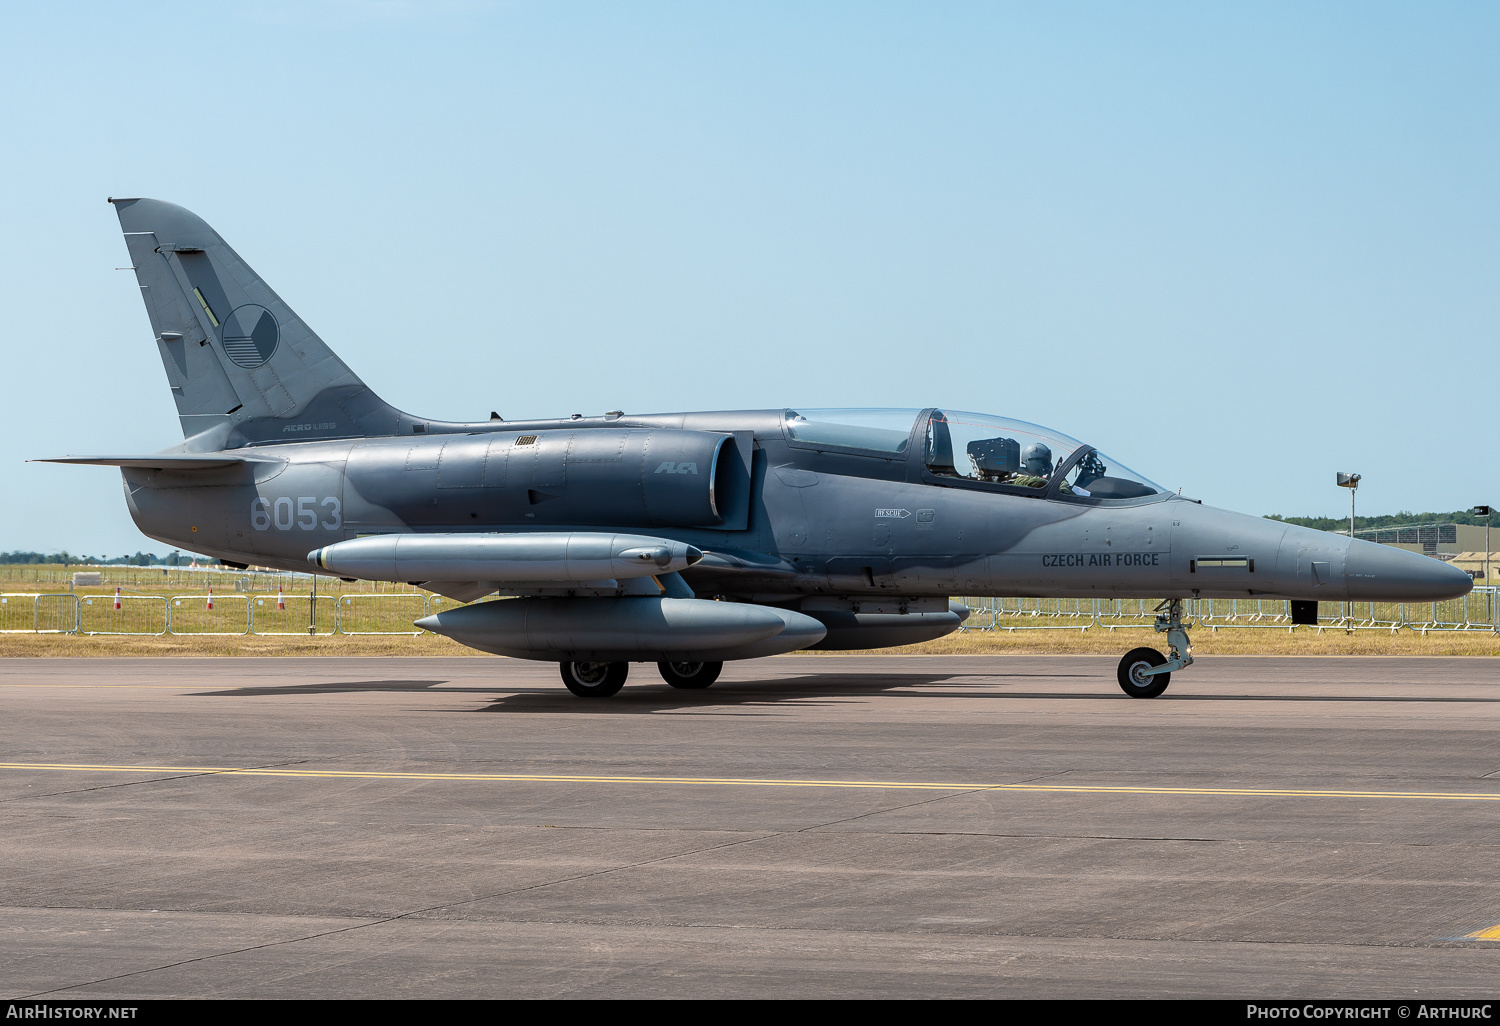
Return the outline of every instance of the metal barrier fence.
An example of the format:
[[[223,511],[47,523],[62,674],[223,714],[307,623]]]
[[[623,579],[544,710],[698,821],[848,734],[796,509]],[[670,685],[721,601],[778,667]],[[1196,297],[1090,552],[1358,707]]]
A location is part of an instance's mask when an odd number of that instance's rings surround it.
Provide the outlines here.
[[[84,635],[190,635],[207,636],[266,635],[417,635],[426,633],[413,622],[441,609],[461,604],[438,596],[410,593],[312,596],[267,594],[214,594],[210,602],[208,594],[176,595],[76,594],[64,593],[0,593],[0,633],[60,633]]]
[[[992,631],[1115,629],[1153,625],[1156,602],[1144,599],[1036,599],[967,597],[958,599],[972,610],[961,630]],[[1404,629],[1420,632],[1465,631],[1500,633],[1496,617],[1500,587],[1479,587],[1463,598],[1431,603],[1320,603],[1319,624],[1304,627],[1308,630],[1377,630],[1392,633]],[[1292,631],[1290,603],[1283,600],[1235,599],[1202,599],[1186,602],[1186,615],[1200,626],[1210,629],[1275,629]]]
[[[429,604],[425,595],[388,595],[362,596],[344,595],[337,600],[337,632],[348,635],[397,634],[422,634],[422,629],[414,627],[414,621],[428,615]]]
[[[166,632],[177,634],[218,635],[242,635],[250,632],[250,596],[238,594],[207,596],[199,594],[172,596],[168,602]]]
[[[223,567],[141,567],[128,565],[60,564],[32,565],[0,564],[0,579],[14,585],[19,583],[70,587],[76,572],[100,573],[101,583],[82,587],[169,589],[190,590],[212,587],[215,592],[271,593],[280,588],[287,592],[307,592],[313,581],[314,574],[285,571],[239,570]],[[316,585],[320,594],[345,591],[386,594],[422,594],[421,589],[402,582],[361,581],[358,588],[337,579],[319,576]]]
[[[53,594],[0,594],[0,633],[73,633],[77,631],[79,614],[77,597],[69,593]]]
[[[0,593],[0,633],[62,633],[88,635],[419,635],[414,620],[463,603],[435,595],[411,593],[309,595],[241,593],[213,594],[211,609],[205,593],[173,596],[60,593]],[[995,631],[1120,629],[1152,626],[1156,602],[1145,599],[1036,599],[961,597],[972,613],[960,630]],[[1433,603],[1320,603],[1321,618],[1310,630],[1451,632],[1458,631],[1500,633],[1496,618],[1500,587],[1479,587],[1463,598]],[[1186,602],[1188,618],[1201,628],[1294,630],[1288,601],[1251,599],[1205,599]]]
[[[153,595],[84,595],[74,597],[77,604],[77,634],[97,634],[161,635],[167,633],[168,618],[166,597]]]
[[[308,635],[337,633],[337,604],[340,596],[318,596],[315,601],[309,594],[294,595],[254,595],[249,598],[250,633],[261,635]]]

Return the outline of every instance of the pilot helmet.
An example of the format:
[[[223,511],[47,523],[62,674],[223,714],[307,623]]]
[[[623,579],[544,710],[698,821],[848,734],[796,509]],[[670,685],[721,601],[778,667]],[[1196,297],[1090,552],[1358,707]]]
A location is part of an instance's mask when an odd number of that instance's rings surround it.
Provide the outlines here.
[[[1049,446],[1039,442],[1027,446],[1022,452],[1022,464],[1027,472],[1034,475],[1044,477],[1050,476],[1052,469],[1052,456]]]

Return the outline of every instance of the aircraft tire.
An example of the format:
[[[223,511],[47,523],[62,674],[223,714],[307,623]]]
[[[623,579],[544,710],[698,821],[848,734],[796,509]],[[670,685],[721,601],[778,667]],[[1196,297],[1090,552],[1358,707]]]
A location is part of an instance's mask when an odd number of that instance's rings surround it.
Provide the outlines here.
[[[662,661],[657,664],[662,677],[672,687],[680,689],[705,689],[714,683],[722,672],[723,662],[684,662]]]
[[[565,661],[560,663],[561,676],[569,691],[578,697],[599,698],[612,696],[619,692],[625,683],[628,675],[628,662],[593,662]]]
[[[1153,648],[1141,647],[1127,652],[1119,664],[1117,674],[1119,685],[1126,694],[1138,698],[1150,698],[1158,696],[1166,690],[1170,680],[1170,672],[1137,679],[1134,674],[1137,668],[1160,666],[1167,662],[1166,657]]]

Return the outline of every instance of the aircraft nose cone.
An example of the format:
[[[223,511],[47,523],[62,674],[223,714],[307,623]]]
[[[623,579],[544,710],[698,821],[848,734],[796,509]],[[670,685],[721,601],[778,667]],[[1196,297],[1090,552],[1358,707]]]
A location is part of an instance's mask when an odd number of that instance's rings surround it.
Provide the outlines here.
[[[414,625],[422,629],[432,633],[443,633],[439,630],[440,622],[439,617],[436,613],[415,621]]]
[[[1350,601],[1437,601],[1461,597],[1473,588],[1473,578],[1464,571],[1431,557],[1364,540],[1355,540],[1350,544],[1345,561],[1345,574]]]

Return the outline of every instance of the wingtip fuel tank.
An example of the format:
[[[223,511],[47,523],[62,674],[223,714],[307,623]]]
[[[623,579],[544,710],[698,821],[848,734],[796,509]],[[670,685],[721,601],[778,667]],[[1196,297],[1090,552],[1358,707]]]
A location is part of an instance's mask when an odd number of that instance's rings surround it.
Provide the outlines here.
[[[339,575],[371,580],[402,581],[584,582],[608,579],[630,579],[680,572],[702,560],[702,550],[684,542],[649,536],[595,532],[537,532],[512,534],[477,533],[391,534],[348,539],[311,551],[306,558],[313,565]]]

